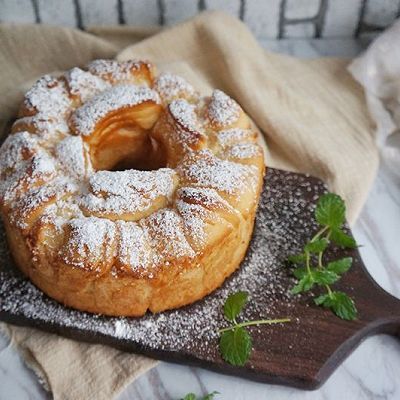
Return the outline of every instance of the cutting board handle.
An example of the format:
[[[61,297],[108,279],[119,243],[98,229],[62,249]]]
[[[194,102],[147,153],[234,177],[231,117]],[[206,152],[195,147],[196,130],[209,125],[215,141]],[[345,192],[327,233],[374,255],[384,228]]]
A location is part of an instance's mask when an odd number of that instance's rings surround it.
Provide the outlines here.
[[[396,336],[400,338],[400,300],[386,291],[376,283],[364,266],[363,267],[364,272],[368,280],[369,287],[364,289],[365,296],[360,300],[364,302],[363,307],[363,312],[368,314],[367,316],[370,321],[367,325],[368,331],[369,334],[384,333]]]

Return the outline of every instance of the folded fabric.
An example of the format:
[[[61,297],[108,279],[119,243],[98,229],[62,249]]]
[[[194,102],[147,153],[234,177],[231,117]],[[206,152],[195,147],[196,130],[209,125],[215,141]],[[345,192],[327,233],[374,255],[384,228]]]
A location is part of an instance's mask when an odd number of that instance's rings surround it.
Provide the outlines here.
[[[377,141],[382,155],[382,159],[399,181],[400,177],[400,46],[396,45],[400,42],[400,19],[388,29],[373,42],[365,53],[353,61],[349,67],[350,71],[353,75],[364,87],[366,94],[369,111],[377,127]]]
[[[321,59],[306,61],[267,52],[261,48],[245,26],[240,21],[219,12],[201,14],[189,21],[159,33],[118,52],[124,44],[134,42],[150,33],[131,28],[93,29],[95,35],[65,28],[31,25],[0,25],[0,129],[5,133],[15,115],[27,83],[45,73],[84,65],[91,59],[116,57],[121,60],[131,58],[147,58],[159,65],[160,69],[178,73],[185,77],[205,94],[213,87],[222,89],[238,101],[262,131],[268,147],[267,165],[312,174],[326,181],[332,190],[344,196],[348,205],[348,219],[354,221],[365,199],[378,165],[378,154],[374,139],[372,123],[368,118],[362,90],[346,70],[348,61],[336,59]],[[3,324],[3,328],[22,352],[28,364],[38,373],[42,380],[53,393],[55,399],[110,399],[142,372],[153,366],[155,362],[147,358],[122,352],[105,346],[84,344],[34,330]]]

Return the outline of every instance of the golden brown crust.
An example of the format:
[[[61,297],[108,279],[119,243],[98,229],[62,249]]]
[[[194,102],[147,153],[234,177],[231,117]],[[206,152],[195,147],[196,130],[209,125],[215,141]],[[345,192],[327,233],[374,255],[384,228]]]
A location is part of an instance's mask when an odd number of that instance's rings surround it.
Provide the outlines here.
[[[66,305],[80,310],[110,315],[141,316],[148,310],[158,312],[192,303],[216,289],[239,266],[250,240],[265,167],[262,151],[256,142],[257,134],[251,126],[250,120],[238,104],[223,92],[216,90],[210,97],[201,99],[196,91],[181,78],[171,74],[155,75],[155,68],[148,62],[138,61],[116,62],[109,59],[91,62],[86,70],[75,68],[59,78],[45,77],[39,80],[27,94],[21,110],[21,117],[13,126],[12,133],[0,149],[0,206],[11,250],[18,266],[45,293]]]

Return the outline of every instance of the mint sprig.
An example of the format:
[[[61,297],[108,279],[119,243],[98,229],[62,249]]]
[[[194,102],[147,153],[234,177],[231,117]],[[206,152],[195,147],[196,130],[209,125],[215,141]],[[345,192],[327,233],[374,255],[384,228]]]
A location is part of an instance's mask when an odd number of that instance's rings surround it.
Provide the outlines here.
[[[231,325],[218,331],[220,335],[219,349],[224,360],[233,365],[238,366],[242,366],[246,363],[250,356],[252,348],[252,339],[246,327],[254,325],[273,324],[289,322],[290,318],[274,319],[269,319],[246,321],[238,323],[236,319],[247,303],[248,301],[248,292],[240,291],[229,296],[225,302],[224,307],[224,313],[225,319],[229,321]]]
[[[346,207],[344,202],[340,196],[332,193],[327,193],[320,197],[315,210],[315,219],[322,228],[304,245],[302,254],[288,256],[288,260],[297,267],[293,271],[294,276],[298,279],[298,283],[292,288],[292,293],[297,294],[309,291],[315,287],[322,287],[327,292],[319,296],[314,299],[315,304],[329,309],[342,319],[353,320],[357,317],[357,311],[353,300],[344,292],[332,290],[331,285],[337,282],[350,268],[352,264],[352,258],[348,257],[331,261],[324,265],[324,254],[326,250],[331,243],[343,248],[356,248],[357,244],[353,238],[343,231],[343,226],[345,222]]]
[[[215,395],[220,394],[219,392],[215,391],[213,391],[213,392],[201,397],[197,397],[194,393],[189,393],[184,396],[181,400],[213,400],[215,396]]]

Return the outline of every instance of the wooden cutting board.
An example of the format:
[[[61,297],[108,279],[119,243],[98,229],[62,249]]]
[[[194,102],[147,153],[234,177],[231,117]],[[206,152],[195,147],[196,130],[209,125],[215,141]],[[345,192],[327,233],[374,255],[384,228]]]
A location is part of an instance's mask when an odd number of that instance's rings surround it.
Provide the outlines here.
[[[199,366],[223,373],[240,376],[259,381],[311,389],[317,389],[353,350],[369,335],[380,333],[400,335],[400,301],[384,291],[375,283],[366,270],[357,250],[332,250],[326,257],[352,256],[354,260],[353,266],[336,287],[347,292],[355,299],[359,314],[358,320],[350,322],[341,320],[328,311],[314,306],[310,298],[303,296],[294,297],[289,293],[294,281],[285,263],[287,256],[298,251],[305,242],[318,228],[311,222],[316,200],[326,189],[322,182],[312,177],[269,168],[258,212],[253,237],[245,259],[240,268],[220,289],[193,305],[181,309],[156,315],[147,315],[142,318],[112,318],[80,312],[66,308],[44,295],[16,270],[8,253],[3,229],[0,229],[0,319],[19,325],[30,326],[79,340],[110,345],[127,351],[141,353],[157,359]],[[291,317],[293,322],[280,325],[255,327],[251,328],[254,349],[250,360],[244,367],[234,367],[224,362],[219,355],[217,329],[227,325],[222,316],[222,306],[228,294],[238,290],[247,290],[252,298],[242,317],[257,319],[264,317]]]

